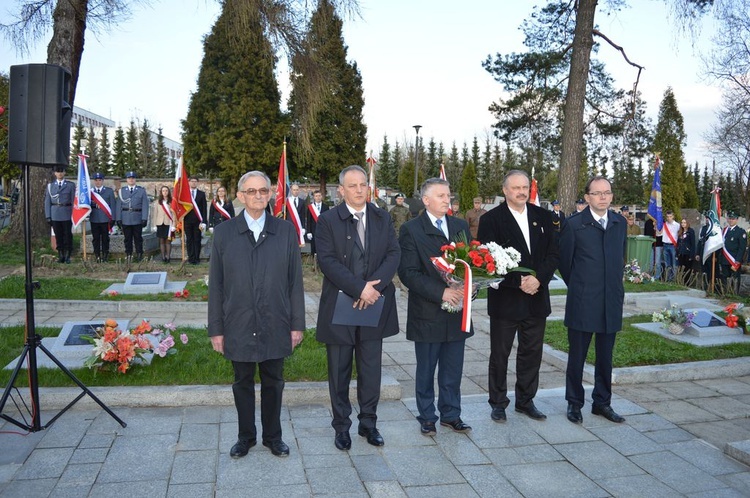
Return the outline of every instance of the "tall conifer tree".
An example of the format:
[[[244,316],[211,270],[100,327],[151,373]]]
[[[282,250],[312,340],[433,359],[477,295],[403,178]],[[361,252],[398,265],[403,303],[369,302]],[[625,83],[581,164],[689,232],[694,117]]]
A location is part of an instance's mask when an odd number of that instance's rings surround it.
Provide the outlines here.
[[[683,117],[678,108],[672,88],[670,87],[665,91],[663,99],[660,105],[653,146],[653,151],[660,155],[663,164],[661,174],[662,196],[662,204],[664,211],[670,209],[674,211],[677,217],[686,200],[685,193],[688,178],[683,149],[686,143]]]

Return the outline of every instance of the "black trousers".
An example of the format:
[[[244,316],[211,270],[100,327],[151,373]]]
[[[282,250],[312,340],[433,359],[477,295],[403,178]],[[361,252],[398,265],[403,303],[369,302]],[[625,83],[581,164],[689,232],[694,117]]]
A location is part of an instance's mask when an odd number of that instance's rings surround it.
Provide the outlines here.
[[[420,422],[438,422],[435,406],[435,399],[434,378],[436,367],[438,371],[438,400],[437,407],[441,420],[445,422],[453,422],[461,416],[461,385],[465,346],[465,340],[436,343],[415,342],[416,367],[415,384],[416,403],[419,414],[417,418]]]
[[[201,232],[199,228],[200,223],[184,223],[184,229],[188,260],[189,263],[200,263],[201,241]]]
[[[544,332],[546,324],[546,317],[531,317],[521,320],[509,320],[490,317],[491,350],[489,364],[489,403],[494,408],[498,407],[505,408],[510,404],[507,395],[507,379],[508,361],[516,333],[518,334],[518,344],[516,362],[516,383],[515,388],[516,406],[524,406],[534,399],[538,389],[539,379],[539,372],[542,356]]]
[[[566,401],[580,408],[585,404],[585,394],[582,382],[583,369],[591,340],[595,335],[595,383],[592,397],[594,405],[599,407],[610,406],[611,400],[612,355],[617,334],[591,333],[572,329],[568,329],[569,349],[569,355],[566,373]]]
[[[254,378],[257,363],[261,381],[261,408],[262,442],[268,442],[280,440],[282,436],[280,417],[282,402],[282,394],[285,383],[283,379],[283,370],[284,358],[257,362],[232,362],[233,366],[235,379],[232,386],[235,403],[238,415],[238,439],[257,440],[257,432],[255,424],[255,385]]]
[[[381,383],[382,339],[368,340],[363,341],[359,339],[358,331],[355,345],[347,345],[327,344],[329,394],[331,399],[333,416],[332,426],[336,432],[348,431],[351,426],[351,421],[350,417],[352,409],[349,397],[349,384],[351,379],[353,359],[355,355],[358,375],[357,380],[357,396],[359,407],[359,426],[369,429],[376,427],[377,417],[376,413],[379,400]]]
[[[143,254],[142,224],[136,225],[124,225],[122,226],[124,238],[125,251],[126,255],[132,255],[133,251],[133,243],[135,246],[135,250],[136,254],[141,255]]]
[[[59,251],[68,251],[72,252],[73,243],[72,234],[72,220],[65,220],[63,221],[52,221],[51,224],[55,234],[56,240],[56,249]]]
[[[109,222],[101,223],[93,223],[92,221],[91,225],[92,241],[94,254],[98,257],[101,253],[109,253],[109,244],[110,240],[109,235]]]

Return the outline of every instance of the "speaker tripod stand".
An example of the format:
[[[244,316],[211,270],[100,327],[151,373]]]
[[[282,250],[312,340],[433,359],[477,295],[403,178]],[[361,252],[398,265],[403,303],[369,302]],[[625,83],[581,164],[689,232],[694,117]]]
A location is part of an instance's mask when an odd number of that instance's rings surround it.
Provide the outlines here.
[[[23,164],[24,224],[25,259],[25,291],[26,305],[25,342],[23,350],[0,400],[0,418],[30,432],[37,432],[48,428],[64,413],[85,395],[89,395],[92,399],[124,428],[127,424],[122,420],[96,396],[42,344],[41,336],[36,333],[34,311],[34,302],[33,291],[39,284],[32,281],[31,235],[30,170],[29,164]],[[37,349],[39,349],[51,360],[76,384],[83,391],[43,426],[41,420],[37,358]],[[14,403],[21,416],[22,420],[15,419],[3,413],[6,404],[11,395],[16,380],[25,362],[27,362],[31,407],[27,406],[21,398],[20,403],[14,399]],[[24,415],[22,408],[26,409],[31,419],[30,423]]]

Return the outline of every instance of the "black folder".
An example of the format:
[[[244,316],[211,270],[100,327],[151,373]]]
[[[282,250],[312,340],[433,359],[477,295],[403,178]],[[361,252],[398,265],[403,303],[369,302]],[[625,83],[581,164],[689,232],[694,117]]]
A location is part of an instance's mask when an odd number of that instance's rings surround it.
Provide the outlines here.
[[[353,307],[355,299],[340,290],[337,299],[332,320],[332,324],[337,325],[376,327],[378,324],[383,310],[385,298],[382,296],[373,304],[364,309],[361,309]]]

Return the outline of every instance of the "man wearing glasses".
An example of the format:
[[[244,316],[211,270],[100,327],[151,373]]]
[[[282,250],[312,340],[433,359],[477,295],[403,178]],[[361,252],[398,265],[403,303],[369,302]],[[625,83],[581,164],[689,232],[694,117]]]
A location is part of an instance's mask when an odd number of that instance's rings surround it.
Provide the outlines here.
[[[621,215],[609,210],[613,197],[610,181],[602,176],[596,176],[587,182],[585,195],[588,206],[581,212],[571,215],[563,226],[560,237],[560,272],[568,288],[564,323],[568,329],[569,353],[566,376],[567,419],[579,425],[583,421],[581,410],[586,400],[581,378],[591,338],[595,337],[596,354],[592,414],[602,416],[615,423],[622,423],[625,419],[614,411],[610,405],[611,392],[612,354],[617,332],[622,329],[622,314],[624,297],[623,274],[627,236],[627,222]]]
[[[257,363],[261,384],[261,403],[262,443],[276,456],[289,456],[289,447],[283,442],[280,415],[282,401],[284,360],[302,340],[305,327],[304,296],[300,253],[296,231],[293,224],[266,214],[266,206],[270,198],[270,179],[261,171],[251,171],[242,176],[238,184],[238,198],[245,206],[243,214],[215,226],[209,279],[208,330],[213,349],[232,362],[234,373],[233,393],[238,416],[238,440],[229,453],[232,458],[244,457],[256,443],[254,375]]]

